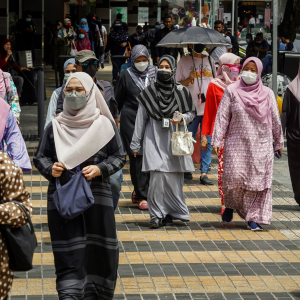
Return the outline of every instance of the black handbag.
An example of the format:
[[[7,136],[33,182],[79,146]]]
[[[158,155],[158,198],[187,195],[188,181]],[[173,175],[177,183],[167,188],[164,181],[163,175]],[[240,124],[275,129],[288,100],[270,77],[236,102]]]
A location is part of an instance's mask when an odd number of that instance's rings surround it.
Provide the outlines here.
[[[9,225],[1,225],[0,229],[5,239],[5,243],[7,247],[9,259],[9,268],[13,271],[28,271],[33,268],[32,263],[34,251],[37,246],[37,240],[34,232],[34,228],[30,217],[27,211],[23,205],[16,201],[10,201],[19,206],[24,212],[29,223],[21,227],[14,228]]]

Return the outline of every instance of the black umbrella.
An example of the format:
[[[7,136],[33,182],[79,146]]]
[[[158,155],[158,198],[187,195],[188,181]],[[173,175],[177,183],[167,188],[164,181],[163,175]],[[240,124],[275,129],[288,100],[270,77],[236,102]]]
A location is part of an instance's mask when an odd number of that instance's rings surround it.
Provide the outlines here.
[[[201,44],[207,47],[211,48],[221,46],[229,46],[228,42],[223,35],[218,32],[214,30],[202,27],[196,26],[191,26],[193,27],[183,28],[172,31],[163,38],[157,45],[157,47],[172,47],[176,48],[185,47],[189,44]]]

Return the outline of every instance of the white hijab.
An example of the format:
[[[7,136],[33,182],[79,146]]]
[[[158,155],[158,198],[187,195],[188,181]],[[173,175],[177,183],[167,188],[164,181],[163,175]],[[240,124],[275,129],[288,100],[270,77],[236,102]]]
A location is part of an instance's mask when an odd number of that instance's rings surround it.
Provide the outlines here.
[[[72,169],[88,159],[98,152],[102,148],[114,137],[115,133],[112,123],[113,118],[105,101],[98,88],[88,74],[81,72],[76,72],[70,76],[66,83],[65,87],[67,87],[69,82],[72,78],[77,78],[82,84],[86,91],[87,99],[87,104],[85,107],[78,111],[71,110],[67,105],[66,101],[64,101],[63,112],[52,121],[55,145],[57,156],[60,163],[64,164],[67,169]]]

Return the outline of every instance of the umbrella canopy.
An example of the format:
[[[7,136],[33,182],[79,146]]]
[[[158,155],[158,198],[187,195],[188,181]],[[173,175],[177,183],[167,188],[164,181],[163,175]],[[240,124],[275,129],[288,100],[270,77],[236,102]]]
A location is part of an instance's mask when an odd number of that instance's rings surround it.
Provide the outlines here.
[[[157,45],[157,47],[172,47],[174,48],[187,47],[188,44],[202,44],[208,47],[229,46],[229,45],[224,36],[218,32],[214,30],[202,27],[196,26],[186,28],[182,28],[172,31],[163,38]]]

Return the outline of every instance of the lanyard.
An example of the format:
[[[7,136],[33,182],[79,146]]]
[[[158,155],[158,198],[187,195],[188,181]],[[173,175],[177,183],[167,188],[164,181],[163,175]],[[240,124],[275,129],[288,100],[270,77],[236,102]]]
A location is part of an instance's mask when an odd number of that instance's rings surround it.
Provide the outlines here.
[[[149,73],[148,71],[146,75],[145,84],[143,81],[139,76],[138,78],[141,82],[144,87],[147,87],[149,84]]]

